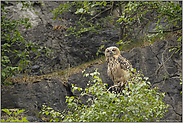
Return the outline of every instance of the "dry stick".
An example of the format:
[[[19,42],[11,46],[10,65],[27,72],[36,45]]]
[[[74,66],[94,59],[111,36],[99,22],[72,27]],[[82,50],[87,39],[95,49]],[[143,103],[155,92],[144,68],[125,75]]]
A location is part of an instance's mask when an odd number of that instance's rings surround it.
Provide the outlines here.
[[[164,30],[163,33],[168,32],[172,32],[180,30],[182,30],[182,26],[181,28],[179,28],[171,30]],[[158,31],[149,31],[148,33],[152,34],[159,33]]]
[[[111,14],[114,7],[114,3],[113,1],[111,9],[111,13],[109,14]]]
[[[87,21],[87,22],[95,18],[101,14],[102,13],[112,8],[114,6],[112,6],[108,8],[107,9],[102,11],[98,14]],[[86,22],[85,21],[85,23],[86,23]]]
[[[122,83],[117,83],[119,84],[109,87],[110,88],[106,91],[108,91],[112,88],[117,87]],[[123,86],[125,84],[120,85]]]
[[[170,46],[166,48],[162,54],[162,60],[163,64],[162,62],[161,66],[158,66],[160,67],[156,70],[155,74],[157,79],[157,73],[159,69],[163,66],[164,66],[164,68],[168,75],[169,75],[169,74],[166,69],[165,67],[165,63],[171,58],[176,51],[176,50],[172,53],[170,57],[164,62],[163,56],[166,50],[173,47],[180,48],[176,46]]]
[[[170,75],[166,69],[166,67],[164,61],[164,57],[165,49],[164,52],[162,54],[162,60],[164,69],[167,74]],[[175,50],[169,58],[169,60],[171,56],[172,57],[175,52]],[[167,58],[167,60],[168,60],[168,59]]]
[[[110,88],[106,91],[108,91],[112,88],[116,87],[120,84],[109,87]]]

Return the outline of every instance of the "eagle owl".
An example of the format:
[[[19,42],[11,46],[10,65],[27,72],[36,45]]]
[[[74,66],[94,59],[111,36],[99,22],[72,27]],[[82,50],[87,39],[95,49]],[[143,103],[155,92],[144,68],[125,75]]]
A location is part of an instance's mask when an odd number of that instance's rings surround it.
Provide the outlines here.
[[[120,50],[116,47],[113,46],[108,48],[105,51],[105,55],[108,67],[107,72],[109,77],[113,80],[114,84],[114,85],[123,86],[123,85],[126,81],[127,80],[131,77],[130,76],[128,69],[131,70],[132,66],[130,62],[120,55]]]

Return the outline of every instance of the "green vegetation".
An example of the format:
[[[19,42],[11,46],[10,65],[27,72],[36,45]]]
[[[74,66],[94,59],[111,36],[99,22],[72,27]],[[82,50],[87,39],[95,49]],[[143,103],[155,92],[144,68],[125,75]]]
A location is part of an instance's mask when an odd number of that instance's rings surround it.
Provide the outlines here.
[[[86,32],[91,31],[97,34],[101,32],[105,28],[114,26],[115,29],[119,31],[119,48],[124,50],[126,45],[130,47],[142,45],[146,43],[151,44],[157,39],[165,39],[169,33],[180,31],[182,28],[178,26],[182,21],[182,9],[177,2],[169,1],[165,2],[163,1],[152,1],[148,2],[142,1],[120,1],[116,2],[112,1],[102,1],[98,2],[92,1],[77,1],[73,2],[66,2],[53,10],[55,15],[54,20],[59,15],[66,11],[70,11],[73,6],[76,10],[75,12],[79,17],[74,26],[67,27],[67,36],[81,37]],[[132,77],[127,83],[127,84],[121,93],[118,93],[107,91],[106,85],[99,77],[100,73],[96,71],[93,73],[85,73],[84,76],[91,76],[92,80],[88,82],[87,87],[83,90],[79,87],[73,85],[73,91],[77,90],[82,92],[77,98],[76,96],[66,97],[66,101],[69,106],[63,112],[54,110],[54,109],[43,104],[43,108],[40,114],[48,116],[50,122],[57,122],[59,121],[68,122],[128,122],[157,121],[165,115],[163,114],[167,111],[168,105],[163,103],[162,99],[165,97],[165,93],[159,93],[157,88],[152,88],[148,79],[138,72],[137,75]],[[29,18],[27,18],[16,20],[12,20],[8,15],[8,10],[4,8],[4,3],[9,4],[5,1],[1,6],[1,12],[3,13],[1,16],[1,82],[4,84],[12,84],[6,79],[23,70],[23,67],[27,67],[30,63],[29,56],[30,51],[35,51],[39,55],[37,51],[46,50],[42,47],[40,47],[30,41],[25,41],[18,28],[23,25],[26,29],[31,28],[31,23],[29,23]],[[9,117],[7,120],[1,120],[1,122],[27,122],[26,117],[17,118],[18,115],[25,110],[18,110],[13,113],[7,109],[2,109],[2,111],[7,113]],[[134,41],[138,38],[139,34],[144,28],[149,26],[150,22],[156,22],[156,29],[148,34],[144,33],[144,41]],[[177,41],[179,42],[177,47],[173,47],[169,51],[179,52],[181,48],[182,36]],[[30,6],[29,2],[22,2],[23,6],[22,10],[26,10]],[[148,18],[144,15],[149,12],[156,12],[152,18]],[[13,66],[12,59],[20,59],[19,62],[20,66],[16,65]],[[87,102],[82,102],[81,100],[83,96],[88,96]],[[97,53],[97,56],[105,46],[102,44]],[[61,75],[65,75],[70,69],[60,72]],[[113,10],[118,9],[119,11],[118,15],[113,14]],[[160,24],[162,20],[167,23],[166,27]],[[73,67],[73,71],[78,71],[79,67],[75,70]],[[138,25],[140,25],[141,30],[138,30]],[[167,80],[167,75],[162,78]],[[102,15],[107,12],[106,16]],[[100,16],[100,20],[96,18]],[[62,17],[58,19],[62,21]],[[16,49],[17,45],[20,49]],[[66,75],[66,79],[70,75]]]
[[[42,51],[46,53],[49,53],[46,51],[50,50],[48,48],[44,48],[37,45],[31,41],[26,41],[21,34],[18,28],[24,26],[25,29],[31,28],[31,23],[29,22],[29,18],[25,18],[16,20],[10,18],[9,11],[8,9],[5,9],[5,4],[9,4],[7,3],[9,2],[5,1],[1,4],[1,14],[2,12],[1,19],[1,83],[3,83],[7,85],[12,84],[12,82],[7,80],[7,78],[11,77],[17,73],[23,70],[23,68],[25,68],[30,64],[29,55],[30,51],[32,51],[37,52],[37,55],[41,54],[38,52],[36,51]],[[20,2],[23,4],[22,8],[22,10],[24,10],[23,8],[26,7],[25,11],[28,7],[31,7],[30,2]],[[19,62],[20,65],[13,63],[14,58],[15,59],[20,59]]]
[[[20,62],[23,67],[24,64],[28,64],[30,62],[29,60],[25,60],[26,57],[28,57],[28,52],[27,50],[31,44],[30,43],[26,43],[25,41],[18,30],[18,26],[20,25],[24,25],[27,28],[31,27],[31,24],[27,21],[29,21],[29,18],[22,19],[18,20],[9,20],[6,14],[8,13],[8,10],[4,8],[4,4],[1,4],[1,12],[4,13],[1,17],[1,82],[4,82],[6,79],[7,78],[15,74],[13,73],[20,70],[23,68],[16,66],[12,66],[12,64],[11,60],[9,56],[11,54],[17,54],[16,59],[17,57],[21,58],[21,60]],[[25,44],[27,46],[25,50],[21,54],[20,50],[14,49],[12,48],[19,45],[22,49]],[[8,4],[8,2],[4,2],[7,4]]]
[[[24,109],[20,110],[19,109],[14,112],[7,109],[1,109],[1,111],[5,112],[7,115],[8,119],[7,120],[3,119],[1,119],[1,122],[30,122],[26,120],[27,117],[20,116],[21,113],[25,111]]]
[[[174,31],[178,31],[182,28],[177,26],[182,22],[182,10],[178,2],[170,1],[165,2],[161,1],[151,1],[147,2],[143,1],[120,1],[116,2],[112,1],[76,1],[74,2],[63,2],[65,3],[60,5],[52,11],[54,15],[55,13],[54,20],[59,15],[66,11],[71,11],[74,7],[74,13],[78,15],[78,19],[74,25],[67,28],[67,36],[71,35],[78,37],[82,36],[86,32],[91,31],[96,32],[96,34],[101,32],[104,28],[108,27],[112,27],[119,31],[119,40],[118,44],[121,46],[119,48],[123,50],[128,50],[134,47],[148,45],[152,43],[158,39],[162,39]],[[48,54],[49,50],[46,48],[38,46],[30,41],[25,41],[18,29],[23,24],[26,29],[31,28],[31,23],[29,22],[29,18],[27,18],[16,20],[12,20],[10,16],[8,15],[9,11],[3,7],[9,3],[5,1],[1,3],[1,10],[2,14],[1,19],[1,76],[1,82],[7,84],[7,85],[12,83],[6,79],[12,76],[17,72],[19,72],[26,68],[30,64],[29,55],[30,51],[34,51],[37,52],[37,56],[41,53],[38,51],[42,51]],[[144,33],[145,37],[143,38],[144,40],[137,41],[140,31],[138,28],[142,29],[149,26],[149,22],[156,22],[157,27],[154,31],[148,34]],[[21,1],[22,5],[22,11],[25,11],[33,6],[31,2],[25,2]],[[172,49],[173,51],[175,48],[177,53],[180,49],[182,40],[182,36],[176,41],[180,42],[178,46]],[[149,12],[155,12],[151,18],[148,18],[144,15]],[[106,47],[102,44],[96,54],[97,55]],[[19,65],[13,65],[13,59],[19,59]],[[162,20],[168,24],[163,26],[160,23]],[[114,10],[118,10],[118,14],[114,14]],[[58,18],[62,21],[63,18]],[[19,49],[15,48],[19,46]]]
[[[182,21],[182,9],[178,2],[170,1],[147,1],[149,2],[143,1],[96,1],[76,1],[72,2],[66,2],[63,4],[59,5],[59,7],[52,11],[55,14],[54,21],[58,15],[62,15],[66,11],[70,11],[74,8],[76,13],[79,17],[74,26],[70,26],[67,30],[68,34],[64,36],[73,36],[78,37],[82,36],[86,32],[91,31],[96,33],[100,33],[105,27],[115,27],[115,29],[119,31],[119,42],[116,44],[120,44],[119,48],[125,50],[124,45],[130,48],[132,48],[137,45],[138,46],[142,45],[151,44],[158,39],[163,39],[167,37],[167,33],[175,32],[183,28],[178,26],[180,26]],[[156,23],[156,27],[154,31],[150,30],[151,31],[147,30],[150,22]],[[138,35],[146,28],[146,32],[142,33],[145,35],[143,37]],[[118,12],[117,14],[113,14],[116,9]],[[162,22],[167,24],[162,26]],[[62,22],[62,18],[58,18],[61,20]],[[131,42],[126,44],[125,42]],[[150,16],[147,15],[152,15]]]
[[[82,76],[91,76],[92,80],[88,82],[87,86],[84,90],[81,88],[73,85],[73,91],[78,90],[82,92],[78,97],[74,96],[70,97],[66,96],[66,101],[68,104],[68,109],[66,109],[62,112],[60,111],[56,111],[52,108],[45,105],[43,105],[43,110],[39,113],[49,117],[49,122],[59,122],[57,121],[66,122],[132,122],[155,121],[159,121],[160,118],[163,118],[165,112],[167,111],[168,105],[163,103],[162,100],[166,95],[163,93],[159,93],[157,88],[150,89],[150,83],[147,77],[143,77],[143,75],[138,72],[136,76],[132,77],[127,83],[123,91],[119,93],[107,91],[107,84],[103,83],[99,76],[100,74],[96,69],[94,73],[86,73]],[[81,101],[83,96],[88,97],[86,102]]]
[[[83,70],[97,64],[97,65],[102,64],[105,62],[105,58],[106,57],[102,56],[96,59],[82,64],[72,68],[70,67],[66,69],[59,71],[54,72],[48,75],[49,76],[60,78],[62,80],[67,82],[68,78],[73,74],[75,74],[81,72],[83,71],[81,70]]]

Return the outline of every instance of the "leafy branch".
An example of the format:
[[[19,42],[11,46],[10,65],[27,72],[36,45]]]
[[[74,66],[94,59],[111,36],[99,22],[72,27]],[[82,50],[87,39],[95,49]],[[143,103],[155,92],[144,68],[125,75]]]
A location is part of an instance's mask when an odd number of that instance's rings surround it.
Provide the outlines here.
[[[40,55],[40,51],[47,53],[49,52],[49,49],[43,49],[43,47],[40,47],[31,41],[26,41],[23,37],[19,31],[19,27],[24,26],[26,29],[31,28],[31,23],[29,22],[29,18],[25,18],[17,19],[16,21],[14,18],[13,20],[11,14],[9,17],[9,10],[8,10],[4,7],[10,2],[4,1],[1,5],[1,10],[2,14],[1,19],[1,83],[3,83],[7,85],[13,83],[8,80],[8,78],[9,78],[16,75],[18,73],[22,71],[30,65],[31,61],[30,60],[30,56],[29,56],[31,51],[36,52],[37,56]],[[17,3],[23,3],[22,10],[23,8],[25,12],[26,9],[33,7],[30,5],[32,5],[31,2],[21,2],[23,1]],[[18,63],[16,62],[14,61],[18,61]]]
[[[66,102],[68,105],[68,109],[63,111],[56,117],[51,117],[50,122],[56,120],[62,122],[104,122],[108,121],[113,122],[132,122],[137,121],[135,122],[152,121],[159,121],[159,119],[163,117],[165,112],[166,112],[169,105],[163,103],[162,99],[165,97],[165,93],[159,93],[157,88],[150,88],[150,83],[147,77],[142,78],[143,75],[139,73],[139,72],[128,81],[127,82],[128,86],[125,86],[121,93],[111,92],[107,90],[107,84],[102,82],[100,78],[100,73],[96,70],[92,73],[85,73],[83,72],[85,77],[91,77],[91,80],[87,84],[87,88],[83,89],[79,87],[73,86],[73,91],[77,90],[82,93],[78,96],[66,97]],[[43,110],[39,113],[45,113],[49,114],[55,112],[55,111],[45,111],[43,106]],[[83,96],[85,99],[87,96],[87,101],[82,101]]]

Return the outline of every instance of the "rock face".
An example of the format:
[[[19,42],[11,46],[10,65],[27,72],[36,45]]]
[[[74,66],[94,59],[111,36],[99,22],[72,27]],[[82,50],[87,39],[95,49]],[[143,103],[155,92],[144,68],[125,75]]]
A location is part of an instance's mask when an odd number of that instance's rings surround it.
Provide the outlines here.
[[[69,84],[63,83],[60,79],[54,78],[47,80],[40,81],[42,82],[32,83],[15,83],[14,85],[10,86],[2,87],[1,92],[2,96],[1,107],[4,108],[12,109],[14,108],[23,109],[21,108],[28,110],[28,115],[34,115],[32,116],[38,115],[38,114],[41,108],[42,110],[42,105],[45,104],[51,107],[54,107],[55,110],[59,110],[61,111],[66,108],[65,97],[66,96],[72,96],[72,92],[71,92]]]
[[[154,43],[153,46],[149,46],[142,48],[135,48],[131,50],[127,53],[127,52],[123,53],[123,56],[130,60],[134,68],[138,70],[142,70],[143,74],[148,77],[153,87],[159,87],[160,92],[165,92],[165,99],[164,101],[172,106],[166,114],[163,120],[168,121],[182,121],[182,97],[181,90],[182,92],[182,87],[180,84],[181,80],[180,79],[180,75],[182,75],[182,58],[180,52],[177,53],[172,55],[173,51],[169,52],[169,47],[173,46],[177,46],[177,37],[173,37],[175,38],[168,39],[168,41],[162,41]]]
[[[147,46],[142,48],[135,48],[129,51],[124,52],[123,51],[122,56],[129,60],[134,68],[138,71],[140,70],[146,77],[150,77],[149,78],[150,83],[151,81],[152,87],[159,87],[159,91],[161,92],[165,92],[165,97],[163,101],[166,103],[171,105],[162,121],[182,121],[182,96],[181,92],[182,90],[182,86],[180,85],[181,79],[180,81],[180,76],[182,73],[181,69],[182,67],[182,58],[180,54],[179,53],[181,52],[175,54],[171,56],[173,52],[169,52],[170,47],[169,49],[168,47],[175,46],[177,45],[176,37],[172,38],[167,41],[160,41],[155,43],[151,46]],[[97,67],[101,75],[100,76],[104,83],[106,83],[110,86],[113,85],[113,81],[109,79],[107,75],[107,66],[105,62],[104,64],[100,65],[94,65],[92,68],[86,69],[86,72],[90,73],[94,71]],[[87,83],[89,80],[89,78],[85,78],[81,79],[83,75],[82,73],[78,73],[78,74],[73,75],[69,78],[69,82],[75,84],[80,87],[85,88]],[[77,90],[74,94],[78,94]],[[163,66],[164,64],[165,68]]]
[[[70,67],[73,67],[89,61],[91,61],[104,54],[100,52],[98,56],[96,54],[98,50],[101,45],[105,45],[105,48],[112,45],[116,45],[119,39],[118,35],[120,31],[114,30],[113,26],[109,26],[110,24],[99,33],[95,33],[91,31],[86,32],[82,34],[83,36],[77,38],[73,36],[64,36],[67,34],[66,29],[53,29],[57,26],[66,26],[67,28],[71,26],[73,27],[75,26],[75,22],[80,17],[74,13],[75,7],[69,12],[63,12],[63,14],[58,17],[63,19],[61,22],[58,18],[55,20],[53,20],[54,14],[51,12],[56,8],[58,8],[60,4],[64,4],[64,1],[56,1],[52,2],[46,1],[42,1],[40,2],[33,2],[33,9],[27,8],[27,11],[21,11],[21,7],[22,7],[21,3],[17,4],[15,2],[11,2],[4,7],[10,10],[10,16],[12,16],[12,19],[24,18],[25,17],[29,19],[32,24],[32,28],[26,29],[20,26],[20,31],[22,35],[27,42],[32,42],[44,48],[46,47],[54,51],[47,57],[42,51],[37,58],[37,52],[30,52],[30,56],[29,60],[31,61],[30,67],[29,65],[27,69],[23,69],[29,74],[30,73],[34,75],[48,74],[49,73]],[[156,27],[154,22],[150,22],[148,30],[152,30]],[[20,59],[15,60],[13,56],[12,60],[14,64],[13,65],[17,64]],[[33,66],[39,66],[35,71]],[[140,33],[138,37],[142,37],[141,33]],[[134,36],[130,36],[130,38],[135,38]],[[142,28],[136,27],[140,30]],[[139,31],[135,31],[136,33]]]
[[[64,69],[69,67],[73,67],[89,61],[89,60],[93,60],[104,54],[100,53],[99,52],[99,56],[96,56],[99,47],[104,44],[106,45],[115,45],[117,40],[115,38],[118,33],[118,31],[111,29],[107,29],[102,31],[101,33],[97,34],[93,32],[89,31],[83,34],[83,36],[77,38],[73,36],[69,36],[67,37],[63,35],[67,34],[65,29],[61,30],[57,29],[53,29],[57,26],[64,26],[68,27],[73,26],[74,23],[79,17],[72,12],[65,12],[61,15],[62,21],[58,20],[60,19],[53,20],[54,14],[50,11],[52,11],[60,5],[64,3],[63,1],[57,1],[53,2],[41,1],[43,3],[33,2],[33,8],[36,10],[28,9],[25,11],[21,11],[21,3],[17,4],[13,1],[11,5],[4,7],[11,11],[11,15],[16,15],[11,17],[14,19],[17,19],[17,17],[25,17],[29,18],[32,24],[32,28],[26,30],[21,26],[20,31],[25,40],[29,42],[31,41],[41,46],[49,48],[53,51],[48,58],[42,51],[40,56],[36,57],[38,53],[30,52],[30,56],[31,66],[25,71],[31,71],[31,74],[35,75],[46,74],[59,70]],[[38,70],[32,70],[32,66],[39,66]],[[115,37],[107,42],[103,41],[111,37]],[[15,61],[15,65],[16,63],[19,61]]]
[[[182,96],[181,94],[182,88],[180,84],[180,79],[182,64],[182,58],[179,52],[171,57],[172,52],[164,52],[168,47],[176,45],[176,36],[167,42],[165,41],[160,41],[153,44],[153,46],[149,46],[141,48],[135,48],[129,51],[123,52],[122,55],[129,60],[132,64],[133,68],[138,69],[136,70],[141,70],[144,75],[148,77],[153,87],[159,87],[159,92],[165,92],[164,102],[170,104],[171,106],[166,114],[162,121],[182,121]],[[39,82],[35,83],[18,83],[12,86],[2,87],[1,91],[2,97],[1,108],[26,108],[31,110],[35,110],[35,112],[39,112],[42,107],[42,104],[47,104],[55,109],[62,111],[66,107],[65,98],[66,95],[72,95],[72,94],[69,84],[64,83],[60,80],[56,78],[52,78],[52,79]],[[85,73],[92,73],[96,68],[100,73],[100,77],[104,83],[107,83],[109,87],[113,84],[112,80],[107,76],[107,67],[106,63],[104,63],[99,65],[95,65],[90,68],[85,69]],[[79,87],[85,88],[87,83],[91,79],[87,77],[83,77],[82,72],[77,74],[72,74],[68,80],[70,84],[75,84]],[[78,95],[80,93],[76,91],[77,92],[73,92],[74,95]],[[166,67],[161,66],[163,62]],[[162,53],[163,55],[163,61],[162,63]]]
[[[32,7],[39,13],[35,14],[30,10],[23,12],[19,9],[21,5],[11,2],[7,7],[15,17],[24,15],[29,18],[31,22],[33,22],[32,28],[27,30],[21,29],[21,32],[27,41],[31,40],[31,41],[43,46],[53,49],[53,52],[49,58],[42,54],[38,58],[36,53],[32,52],[30,56],[31,65],[30,69],[32,74],[37,75],[50,73],[54,71],[67,68],[68,66],[73,67],[91,60],[97,58],[96,53],[99,47],[104,44],[107,47],[113,45],[118,41],[118,32],[111,28],[106,29],[99,34],[95,34],[91,32],[86,32],[81,38],[67,37],[63,37],[66,31],[54,30],[54,27],[60,25],[70,26],[78,17],[71,12],[69,13],[65,13],[65,21],[58,21],[60,20],[53,21],[53,15],[51,11],[63,2],[62,1],[50,2],[43,1],[43,5],[39,3],[35,2]],[[162,120],[167,121],[182,121],[182,95],[179,93],[183,90],[180,84],[180,76],[182,73],[182,58],[179,52],[172,55],[173,51],[169,52],[170,46],[177,46],[176,36],[166,41],[160,41],[155,43],[151,46],[135,48],[129,51],[122,52],[122,55],[132,63],[134,69],[141,70],[144,75],[148,77],[153,87],[159,87],[160,92],[165,92],[166,96],[165,97],[164,102],[170,104],[171,106],[165,116]],[[25,108],[30,111],[28,115],[36,115],[40,110],[44,103],[55,109],[61,111],[66,108],[65,97],[66,95],[70,96],[72,93],[69,84],[64,83],[58,78],[47,79],[40,82],[30,83],[15,83],[14,85],[1,87],[1,108],[18,108],[20,109]],[[110,86],[114,84],[112,81],[107,75],[107,65],[105,63],[100,65],[96,65],[86,69],[86,72],[93,72],[97,67],[100,74],[100,78]],[[68,80],[70,84],[76,84],[80,87],[85,88],[89,78],[83,77],[83,73],[79,73],[70,76]],[[103,41],[110,38],[111,38],[109,42]],[[75,96],[80,93],[74,92]],[[100,53],[99,56],[104,54]]]

